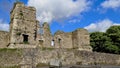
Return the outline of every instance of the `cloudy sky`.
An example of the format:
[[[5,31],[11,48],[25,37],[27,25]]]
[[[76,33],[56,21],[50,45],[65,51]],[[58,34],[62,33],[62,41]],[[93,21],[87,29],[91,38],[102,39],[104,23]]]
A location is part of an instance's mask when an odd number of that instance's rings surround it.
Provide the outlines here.
[[[84,28],[88,30],[90,32],[98,31],[103,32],[105,32],[110,26],[115,25],[120,25],[120,0],[19,0],[22,2],[27,6],[34,6],[37,10],[36,16],[40,23],[47,22],[50,24],[51,29],[52,33],[54,33],[58,30],[63,30],[61,31],[69,32],[74,30],[78,28]],[[12,9],[13,5],[16,0],[0,0],[0,30],[8,31],[9,30],[10,14],[10,10]]]

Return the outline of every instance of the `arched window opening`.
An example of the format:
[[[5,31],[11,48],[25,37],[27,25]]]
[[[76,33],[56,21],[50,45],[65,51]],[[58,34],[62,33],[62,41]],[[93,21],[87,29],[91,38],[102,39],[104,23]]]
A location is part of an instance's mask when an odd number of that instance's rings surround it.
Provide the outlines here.
[[[61,43],[61,39],[59,37],[58,42],[59,43]]]

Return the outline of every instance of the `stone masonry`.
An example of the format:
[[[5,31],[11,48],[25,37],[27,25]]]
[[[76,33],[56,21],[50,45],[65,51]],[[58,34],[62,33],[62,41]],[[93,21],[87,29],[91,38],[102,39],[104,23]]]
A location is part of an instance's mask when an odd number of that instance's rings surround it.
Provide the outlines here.
[[[64,48],[75,49],[88,51],[92,51],[92,49],[90,45],[90,40],[88,31],[84,29],[78,29],[72,32],[66,32],[68,33],[61,31],[57,31],[53,36],[51,33],[49,24],[45,22],[44,24],[43,22],[42,26],[39,25],[39,21],[36,20],[36,9],[33,7],[26,6],[22,3],[20,2],[16,2],[14,5],[14,6],[11,12],[10,11],[11,16],[10,27],[10,32],[6,32],[9,37],[5,38],[5,39],[10,42],[7,42],[5,45],[2,39],[0,40],[1,44],[4,44],[0,46],[2,47],[17,48],[34,48],[38,46],[40,47],[47,48]],[[42,33],[39,31],[42,30]],[[1,35],[4,33],[0,33]],[[5,37],[4,35],[3,37]]]
[[[16,2],[18,3],[15,3],[13,10],[11,11],[11,15],[10,30],[10,47],[12,46],[16,46],[16,44],[29,44],[30,46],[32,45],[36,45],[37,41],[36,43],[37,39],[36,41],[37,37],[37,36],[39,29],[39,23],[36,19],[36,9],[33,7],[28,7],[24,6],[24,4],[20,2]]]
[[[0,48],[6,48],[9,44],[9,32],[1,31],[0,32]]]
[[[100,53],[94,52],[82,51],[78,50],[62,49],[51,49],[53,50],[48,49],[44,50],[45,49],[32,48],[29,48],[25,49],[18,49],[14,50],[10,49],[6,51],[2,50],[1,52],[0,50],[0,59],[1,63],[0,61],[0,66],[8,66],[3,68],[9,68],[9,66],[13,66],[17,65],[22,67],[20,68],[35,68],[37,65],[42,63],[47,64],[53,59],[55,60],[59,60],[61,61],[63,66],[79,65],[116,65],[120,66],[120,55],[112,54]],[[112,68],[111,66],[110,68]],[[118,66],[117,68],[119,68]]]
[[[39,23],[40,22],[36,20],[36,9],[33,7],[26,6],[22,3],[20,2],[16,2],[10,14],[11,14],[10,28],[10,32],[0,31],[0,48],[4,48],[0,50],[0,66],[21,66],[21,68],[34,68],[38,65],[42,63],[49,64],[49,63],[52,59],[55,60],[60,60],[62,63],[62,65],[120,65],[120,55],[111,54],[101,53],[92,52],[92,48],[90,45],[90,39],[88,31],[85,29],[76,29],[76,30],[72,32],[68,32],[58,31],[53,35],[51,33],[49,24],[45,22],[40,27]]]

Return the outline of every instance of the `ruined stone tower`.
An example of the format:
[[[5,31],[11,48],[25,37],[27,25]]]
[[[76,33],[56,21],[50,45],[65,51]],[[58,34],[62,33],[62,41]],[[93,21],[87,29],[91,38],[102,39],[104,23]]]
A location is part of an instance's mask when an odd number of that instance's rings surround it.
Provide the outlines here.
[[[10,29],[10,46],[14,45],[15,46],[17,44],[29,44],[30,46],[32,45],[36,45],[37,41],[36,38],[37,40],[37,36],[39,29],[39,23],[36,19],[36,9],[33,7],[28,7],[24,5],[24,4],[20,2],[16,2],[14,5],[14,6],[11,12],[11,16]]]
[[[50,46],[52,37],[49,24],[46,22],[44,23],[43,24],[43,39],[44,37],[43,41],[45,41],[43,43],[44,47],[52,47]]]
[[[90,45],[90,39],[88,31],[85,29],[78,29],[72,32],[72,40],[73,44],[72,42],[73,48],[75,48],[76,50],[76,48],[80,50],[91,51],[92,51],[92,47]]]

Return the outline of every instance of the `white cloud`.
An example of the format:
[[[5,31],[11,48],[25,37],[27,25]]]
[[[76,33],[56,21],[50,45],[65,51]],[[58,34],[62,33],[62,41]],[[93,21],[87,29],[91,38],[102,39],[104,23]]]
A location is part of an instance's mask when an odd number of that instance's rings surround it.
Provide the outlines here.
[[[9,24],[8,24],[1,19],[0,20],[0,30],[5,31],[9,31]]]
[[[105,1],[100,5],[104,8],[113,8],[114,9],[120,7],[120,0],[107,0]]]
[[[116,23],[115,23],[112,21],[108,19],[104,19],[104,20],[94,23],[92,23],[84,28],[86,29],[90,32],[99,31],[100,32],[104,32],[111,26],[116,25],[120,25],[120,24]]]
[[[80,19],[73,19],[68,21],[70,22],[68,23],[73,23],[80,22]]]
[[[83,12],[87,10],[89,5],[90,5],[90,2],[87,0],[75,0],[77,1],[69,0],[29,0],[28,3],[29,6],[34,6],[37,10],[37,19],[41,22],[49,22],[49,23],[53,21],[54,20],[59,21],[63,20],[62,21],[67,19],[73,16],[78,15]]]

